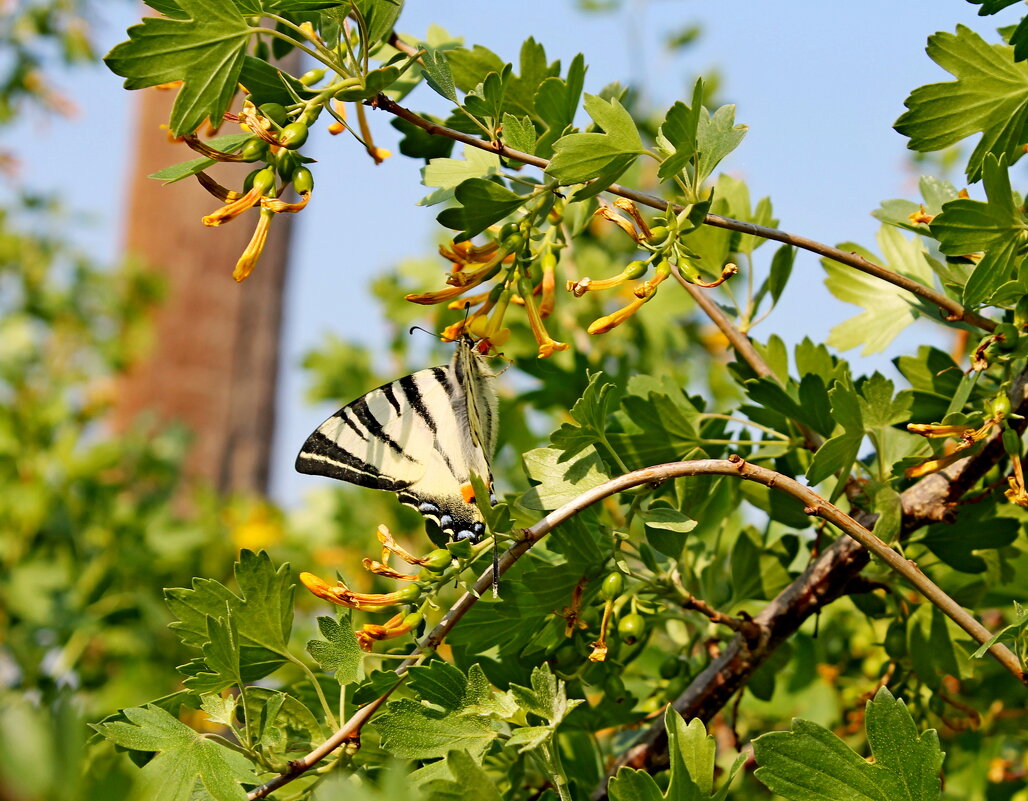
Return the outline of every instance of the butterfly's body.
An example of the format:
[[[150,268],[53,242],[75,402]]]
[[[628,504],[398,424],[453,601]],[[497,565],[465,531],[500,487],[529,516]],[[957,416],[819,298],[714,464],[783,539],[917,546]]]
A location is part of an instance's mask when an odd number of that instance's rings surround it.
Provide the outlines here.
[[[411,506],[436,523],[451,539],[479,540],[486,530],[482,516],[474,501],[469,477],[475,473],[491,486],[490,459],[497,440],[497,401],[491,372],[469,338],[464,337],[457,341],[457,349],[451,364],[422,370],[377,388],[340,409],[309,437],[295,461],[298,472],[328,476],[363,486],[395,492],[402,503]]]

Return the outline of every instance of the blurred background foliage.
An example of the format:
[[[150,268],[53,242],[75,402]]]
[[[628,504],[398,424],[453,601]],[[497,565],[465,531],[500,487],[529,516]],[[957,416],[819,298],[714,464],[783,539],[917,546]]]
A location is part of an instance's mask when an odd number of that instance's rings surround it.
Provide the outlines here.
[[[181,688],[172,667],[193,657],[170,631],[161,588],[187,585],[194,575],[228,581],[239,548],[265,549],[299,569],[340,574],[354,589],[387,590],[359,566],[374,550],[373,531],[384,522],[416,553],[426,550],[420,517],[387,495],[341,485],[316,489],[295,509],[283,510],[264,497],[220,497],[180,472],[189,432],[145,419],[120,432],[105,423],[117,374],[146,351],[148,311],[161,301],[161,282],[137,265],[100,265],[66,245],[64,231],[76,218],[52,200],[11,192],[0,214],[0,788],[4,800],[120,799],[130,796],[135,769],[107,743],[87,745],[87,722]],[[966,638],[911,592],[900,590],[880,566],[864,571],[868,591],[835,603],[818,618],[816,632],[804,629],[759,671],[735,705],[711,724],[726,764],[735,746],[796,716],[816,721],[857,744],[863,736],[863,705],[880,680],[905,699],[921,727],[938,727],[947,753],[945,797],[973,801],[1024,801],[1025,791],[1023,688],[987,660],[968,663]],[[724,363],[725,344],[715,329],[698,321],[680,295],[663,291],[620,337],[584,339],[584,327],[602,313],[597,298],[559,304],[549,326],[576,346],[553,360],[539,361],[523,316],[511,316],[513,332],[504,354],[517,367],[503,383],[501,444],[494,465],[498,486],[517,492],[527,488],[521,454],[543,444],[588,386],[587,371],[603,370],[621,388],[636,375],[653,374],[702,397],[709,409],[729,409],[743,401]],[[582,668],[594,633],[578,632],[554,650],[563,621],[553,618],[538,647],[594,705],[586,712],[609,725],[640,720],[677,695],[706,662],[725,633],[680,610],[632,597],[650,617],[644,637],[630,646],[616,643],[610,661]],[[705,480],[701,527],[691,534],[683,558],[694,568],[690,589],[713,605],[756,611],[805,564],[808,524],[737,484]],[[332,338],[306,358],[312,402],[345,401],[410,370],[449,360],[445,347],[407,333],[413,323],[434,331],[453,321],[402,301],[404,294],[434,285],[441,265],[435,256],[401,264],[374,284],[383,316],[394,325],[386,362],[351,343]],[[0,124],[32,108],[59,109],[59,96],[44,77],[47,59],[92,60],[82,2],[18,3],[1,35],[10,56],[0,75]],[[985,571],[966,573],[944,563],[929,527],[908,549],[943,588],[967,606],[1007,608],[1023,589],[1027,556],[1006,543],[981,553]],[[510,577],[504,592],[512,600],[548,562],[575,554],[602,567],[610,553],[589,551],[591,512],[561,533]],[[593,220],[576,252],[579,275],[606,276],[618,274],[635,249],[616,228]],[[458,666],[484,661],[495,681],[524,680],[520,666],[469,650],[475,640],[461,635],[492,610],[483,602],[451,640]],[[751,204],[744,185],[723,177],[716,212],[745,219]],[[726,231],[707,228],[689,244],[712,254],[736,252]],[[299,594],[301,642],[320,604]],[[749,774],[732,797],[770,797]],[[764,246],[752,256],[758,279],[769,269],[772,247]],[[635,170],[623,183],[645,188],[652,177]],[[583,616],[598,619],[602,603],[587,597]],[[376,747],[371,735],[361,758],[372,763]],[[1020,510],[1007,508],[1012,527],[1023,526]],[[534,511],[515,509],[519,521],[532,522]],[[697,35],[691,30],[678,34],[678,46]]]

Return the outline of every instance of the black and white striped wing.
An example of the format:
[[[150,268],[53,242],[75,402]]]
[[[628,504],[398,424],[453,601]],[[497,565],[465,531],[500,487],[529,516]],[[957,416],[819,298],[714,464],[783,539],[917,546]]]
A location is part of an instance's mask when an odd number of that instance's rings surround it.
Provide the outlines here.
[[[495,398],[490,379],[480,371],[480,356],[462,351],[468,345],[461,343],[451,365],[422,370],[375,389],[339,410],[308,438],[296,460],[298,472],[327,476],[367,487],[395,492],[401,502],[413,507],[432,520],[451,538],[477,540],[484,532],[484,523],[469,486],[472,471],[490,483],[489,460],[479,436],[471,434],[465,385],[468,380],[482,382],[471,395]],[[485,413],[494,429],[489,436],[495,441],[495,400]],[[471,415],[476,421],[480,414],[477,403]],[[457,371],[458,359],[464,369]]]

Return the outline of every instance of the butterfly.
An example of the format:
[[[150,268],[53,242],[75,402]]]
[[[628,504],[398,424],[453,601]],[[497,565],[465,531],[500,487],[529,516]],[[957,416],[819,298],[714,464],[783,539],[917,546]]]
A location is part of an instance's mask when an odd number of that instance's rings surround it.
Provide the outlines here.
[[[371,391],[340,409],[309,436],[296,459],[296,470],[302,473],[327,476],[362,486],[395,492],[401,503],[412,507],[434,523],[451,539],[478,542],[485,533],[485,521],[475,502],[470,478],[473,472],[491,487],[490,460],[496,445],[498,416],[494,377],[472,338],[465,334],[456,341],[456,353],[448,365],[420,370]]]

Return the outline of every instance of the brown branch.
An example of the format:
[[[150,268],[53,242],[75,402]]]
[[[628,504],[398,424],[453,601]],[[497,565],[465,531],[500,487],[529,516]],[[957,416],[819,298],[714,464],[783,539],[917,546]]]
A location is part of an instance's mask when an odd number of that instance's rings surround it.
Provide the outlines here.
[[[906,290],[940,309],[947,320],[964,322],[990,332],[996,328],[996,323],[964,307],[944,294],[874,263],[856,253],[844,251],[809,238],[768,227],[707,213],[703,223],[780,242],[815,253],[868,274]],[[531,165],[544,170],[549,166],[549,160],[510,148],[499,141],[489,141],[431,122],[401,106],[384,95],[379,95],[366,103],[373,107],[388,111],[433,135],[442,136],[496,154],[501,157]],[[612,183],[605,191],[658,210],[679,213],[685,210],[685,206],[670,203],[657,196]]]
[[[498,559],[498,575],[505,573],[517,560],[555,527],[600,500],[637,486],[660,483],[679,477],[703,475],[726,475],[752,481],[786,493],[805,504],[805,513],[830,521],[853,539],[839,539],[824,555],[810,566],[803,576],[825,573],[835,556],[849,559],[855,566],[854,576],[867,560],[861,544],[899,573],[976,640],[984,644],[993,635],[933,583],[911,562],[906,560],[860,524],[796,480],[733,456],[727,460],[706,459],[662,464],[622,475],[591,489],[551,513],[530,528]],[[685,698],[705,675],[708,694],[715,696],[731,682],[717,680],[720,672],[714,668],[728,658],[746,659],[746,653],[759,653],[761,663],[779,642],[796,629],[789,623],[798,613],[805,620],[806,614],[842,593],[843,584],[822,585],[820,593],[807,592],[798,578],[752,620],[756,628],[746,631],[754,637],[737,636],[722,653],[687,689]],[[374,701],[357,711],[337,732],[311,753],[291,763],[289,770],[250,792],[248,798],[253,801],[292,781],[360,732],[361,728],[394,691],[399,682]],[[435,648],[493,583],[493,566],[489,567],[395,671],[400,678],[430,650]],[[1025,680],[1018,660],[1005,646],[996,642],[988,652],[1021,681]],[[740,687],[750,671],[739,670],[731,692]]]

